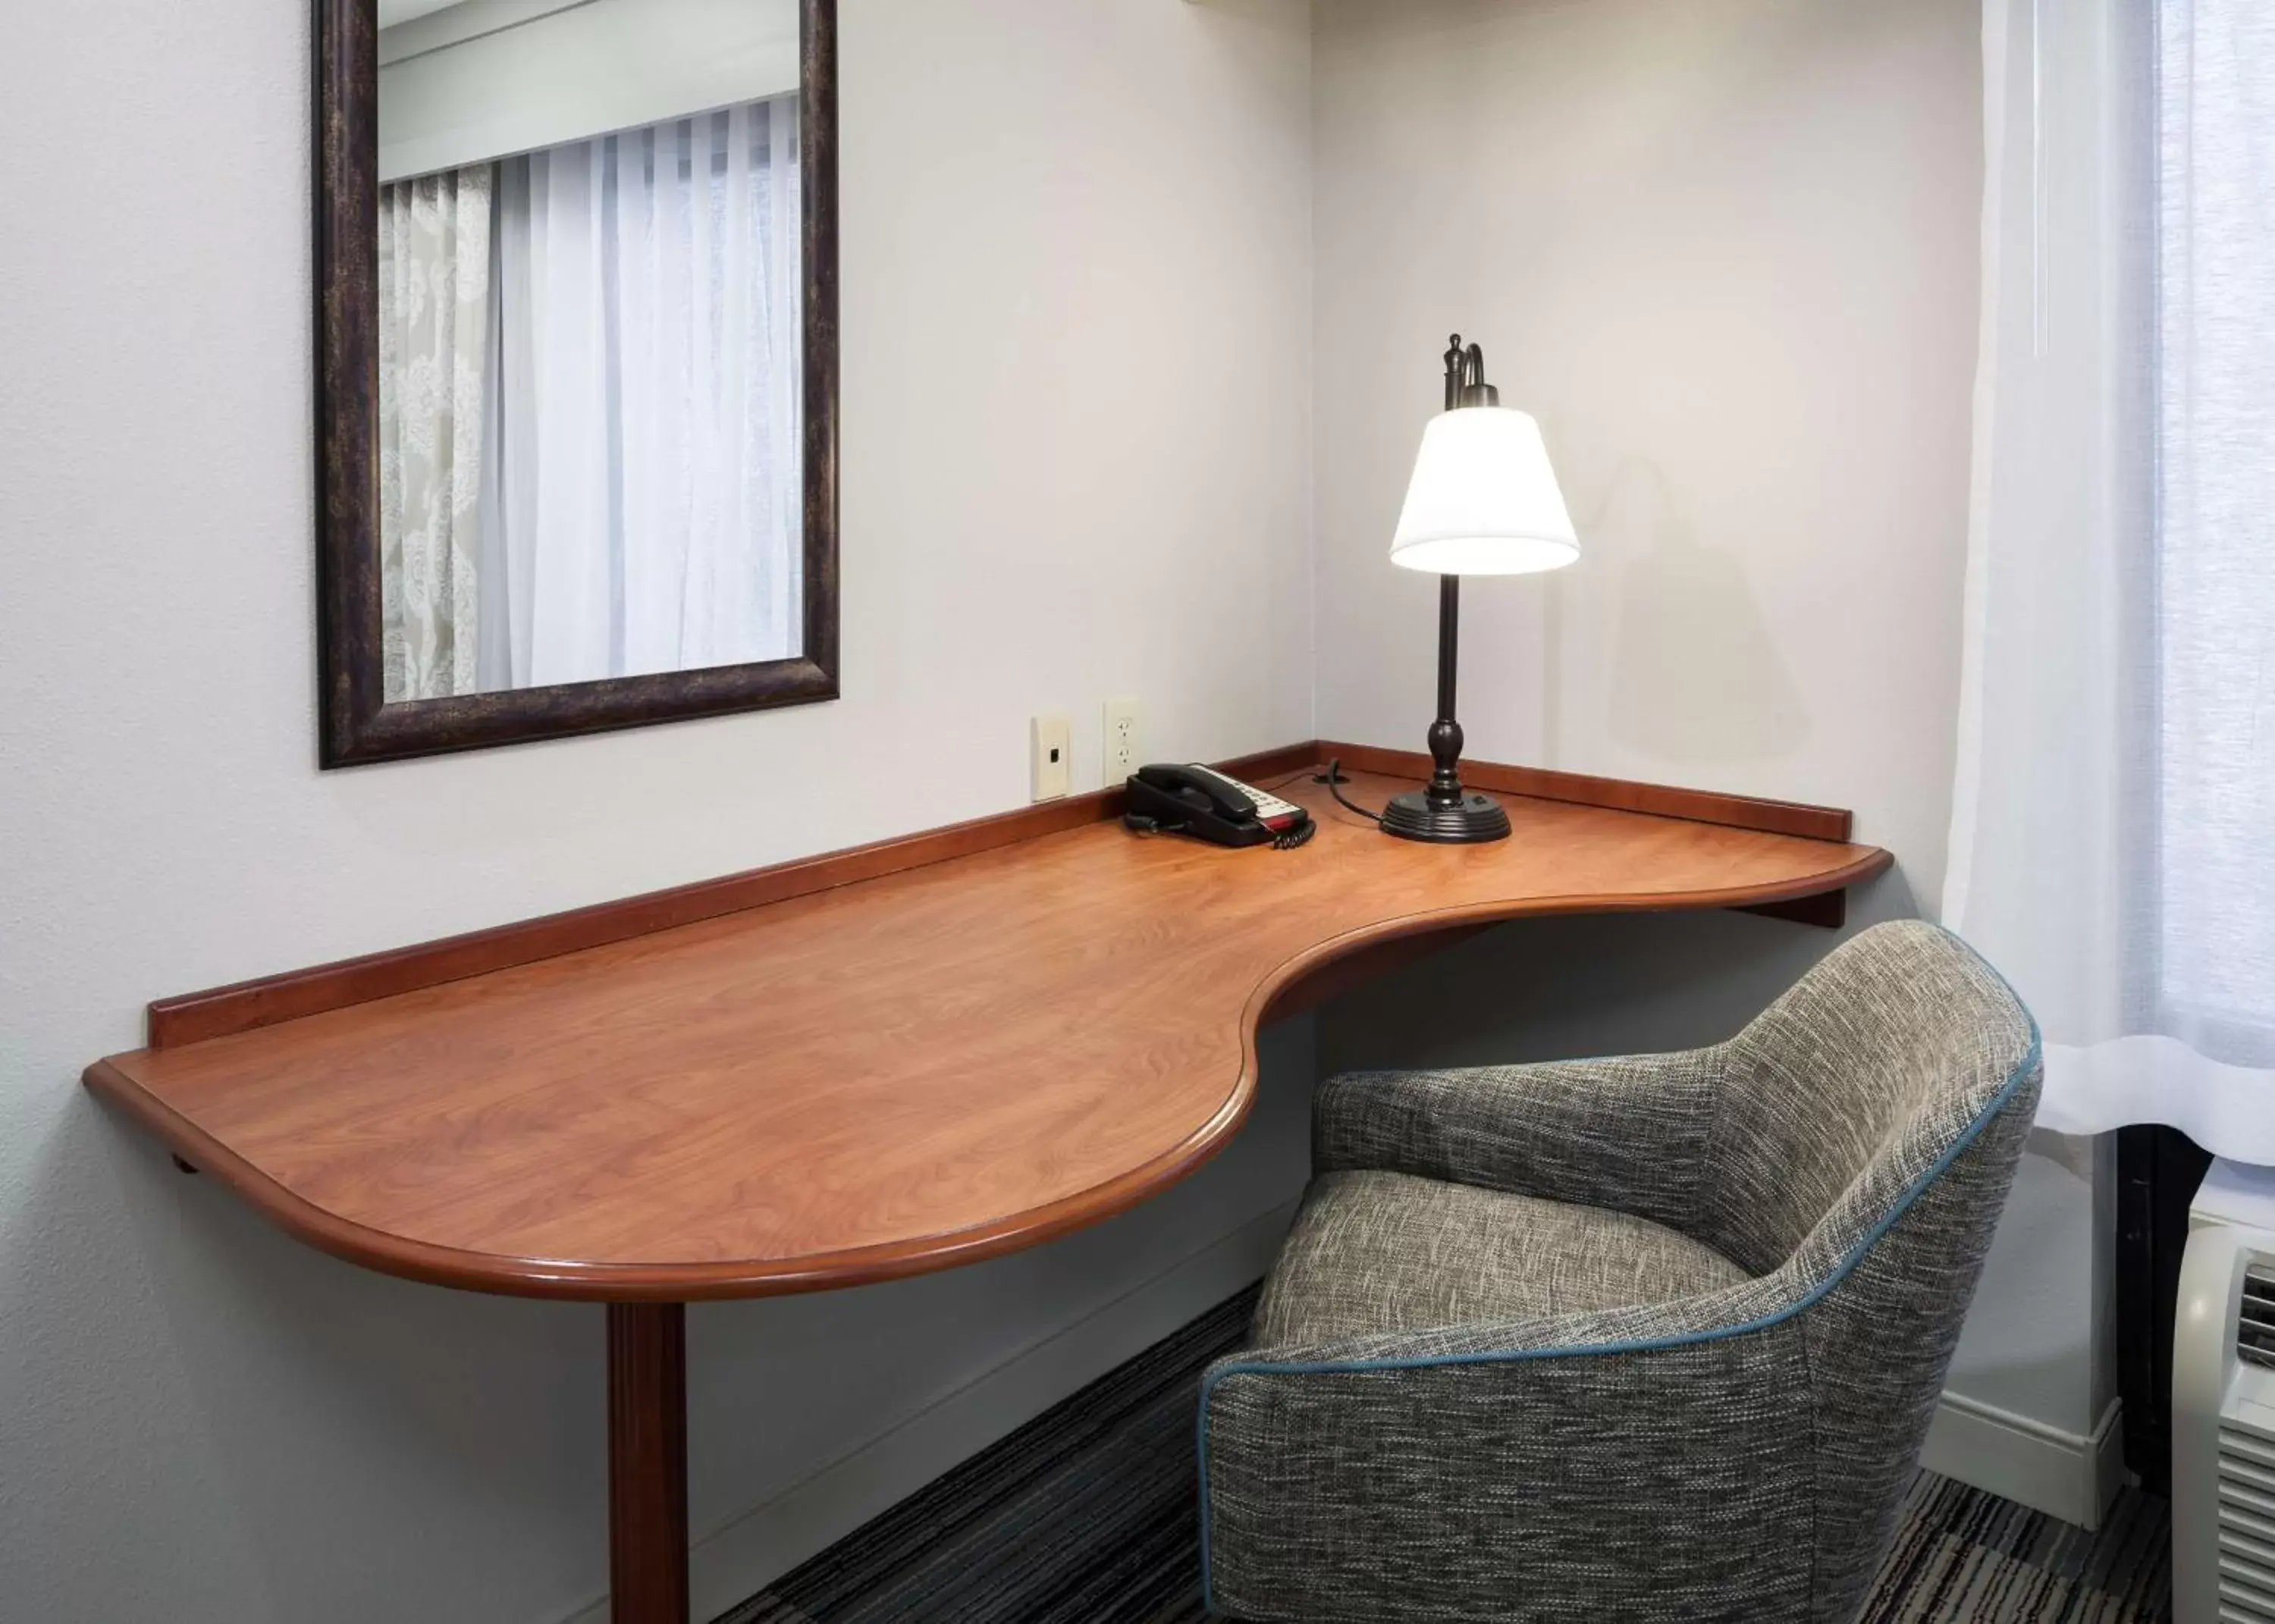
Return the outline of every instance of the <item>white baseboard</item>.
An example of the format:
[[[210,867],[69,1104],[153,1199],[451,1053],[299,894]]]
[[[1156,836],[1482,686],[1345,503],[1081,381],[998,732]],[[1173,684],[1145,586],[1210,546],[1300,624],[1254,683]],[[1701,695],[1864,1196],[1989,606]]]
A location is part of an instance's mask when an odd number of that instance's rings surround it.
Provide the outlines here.
[[[692,1615],[713,1619],[761,1590],[791,1568],[1057,1402],[1264,1276],[1295,1212],[1292,1201],[1274,1208],[1098,1311],[1014,1354],[981,1377],[859,1445],[828,1466],[698,1541],[691,1552]],[[568,1624],[607,1624],[609,1606],[605,1597],[574,1615]]]
[[[2097,1530],[2123,1477],[2120,1405],[2112,1399],[2089,1438],[2073,1434],[1947,1391],[1942,1396],[1923,1453],[1922,1464],[1930,1470],[2091,1530]]]

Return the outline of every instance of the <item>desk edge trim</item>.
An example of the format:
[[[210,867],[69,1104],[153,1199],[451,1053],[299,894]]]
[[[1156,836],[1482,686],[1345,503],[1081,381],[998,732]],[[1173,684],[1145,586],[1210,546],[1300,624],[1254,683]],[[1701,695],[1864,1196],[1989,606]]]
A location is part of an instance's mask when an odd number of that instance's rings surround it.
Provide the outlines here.
[[[336,1214],[294,1193],[212,1137],[135,1081],[115,1056],[94,1063],[83,1075],[87,1088],[140,1122],[198,1169],[213,1175],[286,1232],[321,1250],[375,1271],[446,1287],[560,1301],[681,1302],[792,1294],[873,1283],[979,1261],[1044,1242],[1112,1217],[1175,1184],[1215,1154],[1241,1126],[1254,1101],[1258,1027],[1291,986],[1353,953],[1380,942],[1447,929],[1531,917],[1714,909],[1789,901],[1858,884],[1886,870],[1893,859],[1885,850],[1869,847],[1847,862],[1812,874],[1765,885],[1682,893],[1587,895],[1476,904],[1386,918],[1321,942],[1281,963],[1254,988],[1243,1010],[1242,1067],[1217,1112],[1174,1149],[1115,1178],[1043,1205],[964,1229],[784,1260],[744,1259],[707,1263],[604,1264],[509,1257],[439,1246],[378,1230]]]

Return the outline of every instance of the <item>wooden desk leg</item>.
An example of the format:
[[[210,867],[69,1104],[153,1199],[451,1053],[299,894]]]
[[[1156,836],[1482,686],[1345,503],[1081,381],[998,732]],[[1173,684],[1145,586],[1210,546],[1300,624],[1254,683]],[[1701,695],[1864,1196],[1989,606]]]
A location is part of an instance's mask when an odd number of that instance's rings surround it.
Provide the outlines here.
[[[608,1305],[611,1591],[613,1624],[688,1624],[689,1604],[684,1303],[611,1303]]]

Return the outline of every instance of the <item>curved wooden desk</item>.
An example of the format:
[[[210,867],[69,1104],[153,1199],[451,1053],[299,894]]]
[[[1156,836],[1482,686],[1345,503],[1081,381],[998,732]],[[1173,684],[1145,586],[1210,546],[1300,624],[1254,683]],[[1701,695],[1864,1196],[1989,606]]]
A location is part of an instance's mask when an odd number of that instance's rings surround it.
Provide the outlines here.
[[[790,865],[825,888],[586,947],[550,921],[439,947],[155,1007],[154,1035],[225,1034],[109,1058],[88,1069],[87,1084],[297,1236],[365,1266],[457,1288],[610,1303],[617,1618],[685,1618],[682,1307],[685,1301],[826,1288],[949,1266],[1031,1244],[1125,1209],[1186,1175],[1239,1128],[1254,1094],[1257,1028],[1335,965],[1436,933],[1531,914],[1756,905],[1837,892],[1886,866],[1887,853],[1847,843],[1550,800],[1512,799],[1513,840],[1485,847],[1423,847],[1382,836],[1307,781],[1282,790],[1319,817],[1319,837],[1296,851],[1235,850],[1122,832],[1109,796],[882,848],[921,865]],[[1234,766],[1255,780],[1316,759],[1305,746]],[[1371,804],[1409,782],[1361,774],[1349,793]],[[1818,810],[1728,802],[1790,827]],[[771,895],[754,875],[723,900]],[[1043,820],[1075,826],[1000,843]]]

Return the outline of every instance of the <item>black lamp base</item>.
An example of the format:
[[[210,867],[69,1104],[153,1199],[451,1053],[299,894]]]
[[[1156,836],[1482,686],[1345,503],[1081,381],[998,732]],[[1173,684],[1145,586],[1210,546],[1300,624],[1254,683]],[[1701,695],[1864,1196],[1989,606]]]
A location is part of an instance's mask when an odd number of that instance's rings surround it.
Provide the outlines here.
[[[1508,838],[1512,831],[1507,810],[1489,796],[1474,792],[1464,793],[1457,802],[1444,804],[1432,801],[1428,791],[1413,791],[1392,797],[1380,817],[1380,827],[1384,832],[1413,841],[1442,843],[1479,843]]]

